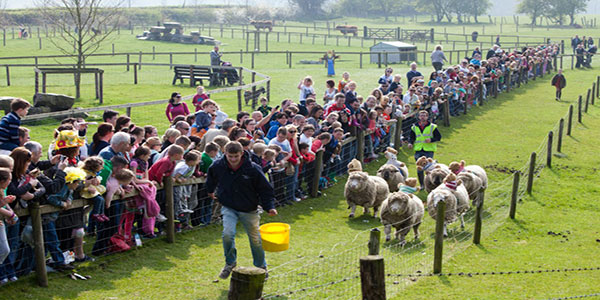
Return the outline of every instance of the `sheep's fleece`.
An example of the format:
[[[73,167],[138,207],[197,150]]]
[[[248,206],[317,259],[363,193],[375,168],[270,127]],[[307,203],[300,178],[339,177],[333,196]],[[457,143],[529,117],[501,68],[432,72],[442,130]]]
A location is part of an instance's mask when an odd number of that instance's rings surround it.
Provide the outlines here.
[[[407,235],[411,228],[414,230],[415,240],[419,238],[419,231],[418,229],[422,221],[424,214],[424,206],[422,200],[417,197],[417,196],[400,192],[395,192],[390,194],[386,200],[383,203],[380,210],[381,221],[384,226],[384,231],[388,242],[391,238],[391,227],[393,226],[396,230],[395,236],[399,239],[401,244],[405,245],[405,236]]]
[[[350,173],[347,181],[345,185],[344,195],[348,204],[351,209],[350,217],[354,217],[356,205],[363,206],[367,214],[370,207],[374,207],[374,216],[384,200],[386,199],[389,193],[387,182],[381,178],[376,176],[370,176],[365,172],[360,172],[358,171]]]

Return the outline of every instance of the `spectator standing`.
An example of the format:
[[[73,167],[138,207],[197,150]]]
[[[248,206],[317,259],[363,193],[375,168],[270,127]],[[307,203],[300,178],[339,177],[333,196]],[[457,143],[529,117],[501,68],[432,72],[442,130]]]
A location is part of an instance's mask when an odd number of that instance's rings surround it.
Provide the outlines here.
[[[581,42],[581,40],[578,35],[574,35],[576,36],[571,40],[571,46],[573,50],[574,54],[575,53],[578,46]]]
[[[580,68],[583,64],[584,60],[585,48],[584,50],[582,43],[578,44],[575,50],[576,60],[576,68]]]
[[[424,76],[418,71],[417,70],[417,66],[416,62],[412,62],[410,66],[410,71],[406,73],[408,87],[410,87],[412,84],[414,78],[418,79],[419,77],[421,78]]]
[[[564,75],[563,74],[563,70],[559,69],[557,74],[553,77],[551,81],[551,85],[555,86],[556,90],[556,95],[555,99],[556,101],[560,101],[562,93],[562,89],[566,87],[566,79]]]
[[[437,149],[437,145],[436,142],[440,141],[442,137],[436,125],[428,121],[429,114],[426,110],[421,110],[418,115],[418,122],[414,124],[411,128],[408,144],[409,149],[414,148],[415,152],[414,157],[415,161],[424,156],[428,158],[433,158],[434,154]],[[424,187],[424,175],[423,171],[418,171],[418,177],[422,190]]]
[[[300,105],[306,106],[306,99],[310,97],[315,98],[316,95],[313,86],[312,88],[313,82],[312,77],[308,76],[307,75],[298,85],[298,89],[300,90],[299,101]]]
[[[114,128],[115,124],[116,126],[116,121],[119,116],[119,113],[113,110],[105,110],[103,113],[103,122],[112,124]]]
[[[221,64],[221,59],[222,55],[223,54],[219,53],[219,47],[217,46],[216,45],[210,53],[210,56],[211,66],[220,66]]]
[[[15,148],[19,147],[20,142],[19,135],[19,128],[21,124],[21,118],[25,117],[27,114],[31,105],[29,102],[23,99],[18,98],[11,101],[11,112],[4,116],[0,121],[0,149],[5,150],[9,152]]]
[[[243,151],[241,144],[237,142],[229,142],[225,147],[225,156],[217,161],[209,168],[206,186],[208,195],[222,204],[221,212],[223,216],[223,243],[225,260],[226,264],[218,276],[223,279],[228,278],[236,264],[237,260],[235,242],[236,226],[238,221],[242,223],[249,237],[254,266],[267,270],[267,266],[260,236],[259,227],[260,216],[257,207],[259,205],[272,216],[278,215],[274,205],[274,192],[273,188],[264,175],[260,167],[250,161],[249,154]]]
[[[201,106],[202,102],[205,100],[209,99],[209,97],[205,92],[205,88],[202,86],[198,86],[196,89],[196,93],[193,98],[192,103],[194,105],[195,109],[196,112],[202,109]]]
[[[93,141],[89,148],[89,154],[92,156],[98,155],[102,150],[110,145],[110,140],[114,134],[113,129],[113,125],[109,123],[103,123],[98,126],[97,131],[93,136]]]
[[[432,64],[435,70],[437,71],[442,70],[444,63],[444,61],[447,61],[447,58],[446,58],[441,45],[437,45],[434,50],[431,54],[431,58]]]
[[[181,115],[186,116],[190,113],[186,103],[182,101],[182,97],[180,93],[176,92],[174,92],[169,100],[169,104],[168,104],[165,112],[167,117],[170,123],[176,116],[177,116]]]

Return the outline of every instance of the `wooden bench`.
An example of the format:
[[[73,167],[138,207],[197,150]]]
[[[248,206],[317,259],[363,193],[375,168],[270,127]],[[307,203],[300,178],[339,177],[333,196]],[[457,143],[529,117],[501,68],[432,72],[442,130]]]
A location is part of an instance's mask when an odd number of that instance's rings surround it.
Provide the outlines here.
[[[183,85],[183,79],[190,79],[190,87],[196,86],[196,82],[200,82],[201,86],[203,84],[203,80],[208,80],[211,84],[211,80],[214,75],[211,67],[206,66],[184,65],[173,65],[174,77],[172,83],[174,86],[178,78]]]

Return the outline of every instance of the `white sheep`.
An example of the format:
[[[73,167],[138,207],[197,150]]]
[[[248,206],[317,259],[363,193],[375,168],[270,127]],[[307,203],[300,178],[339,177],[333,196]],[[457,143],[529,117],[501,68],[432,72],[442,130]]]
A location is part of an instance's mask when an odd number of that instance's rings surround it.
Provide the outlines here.
[[[472,201],[474,206],[478,206],[482,201],[483,203],[484,193],[488,185],[488,178],[486,173],[484,169],[477,165],[471,165],[465,166],[465,161],[461,160],[460,162],[454,162],[450,163],[449,168],[454,174],[457,174],[457,178],[461,180],[466,188]]]
[[[456,175],[451,172],[444,180],[444,184],[440,185],[428,194],[427,200],[428,214],[434,219],[436,219],[437,211],[437,205],[440,201],[444,201],[446,205],[445,210],[443,235],[447,238],[447,225],[455,222],[458,217],[461,222],[461,228],[464,228],[464,214],[469,208],[469,196],[467,191],[461,181],[456,179]]]
[[[380,215],[381,221],[384,226],[384,232],[386,236],[386,241],[391,240],[391,227],[393,226],[396,230],[395,237],[400,240],[400,245],[404,246],[406,242],[405,237],[412,228],[415,236],[415,240],[419,239],[419,229],[424,213],[424,206],[422,201],[416,196],[412,194],[408,194],[401,192],[395,192],[390,194],[386,200],[382,204],[380,211]]]
[[[376,216],[377,212],[383,201],[387,198],[389,191],[387,182],[381,178],[376,176],[369,176],[367,172],[355,171],[350,173],[347,181],[345,185],[344,195],[351,211],[349,217],[354,217],[355,213],[356,205],[364,206],[364,213],[368,215],[370,206],[374,208],[373,216]]]

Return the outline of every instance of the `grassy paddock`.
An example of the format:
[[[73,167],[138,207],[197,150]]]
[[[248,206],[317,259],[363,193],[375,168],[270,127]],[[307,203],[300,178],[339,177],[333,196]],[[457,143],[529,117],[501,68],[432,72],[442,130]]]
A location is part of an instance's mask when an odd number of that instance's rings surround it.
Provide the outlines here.
[[[444,271],[479,271],[581,266],[593,264],[596,232],[592,224],[597,206],[588,201],[599,186],[592,180],[598,160],[594,155],[594,141],[597,137],[592,129],[599,125],[597,107],[591,107],[589,115],[585,115],[584,124],[574,127],[573,138],[565,138],[564,150],[567,158],[555,159],[555,169],[543,171],[541,180],[536,181],[534,197],[526,198],[518,211],[518,221],[506,221],[501,215],[484,219],[484,233],[482,247],[468,247],[471,241],[454,225],[450,228],[454,234],[446,243],[447,258]],[[228,281],[212,282],[222,265],[219,225],[211,226],[178,235],[176,244],[167,244],[161,240],[148,242],[142,249],[108,257],[78,268],[80,273],[92,275],[94,280],[74,282],[59,274],[51,274],[49,289],[35,288],[33,276],[3,288],[10,299],[59,299],[76,298],[80,299],[148,297],[213,299],[225,298]],[[518,169],[525,164],[530,151],[537,149],[545,135],[566,112],[568,106],[591,85],[597,74],[594,70],[565,72],[570,84],[563,95],[566,101],[558,103],[553,100],[553,92],[548,83],[549,78],[532,82],[528,86],[501,96],[482,107],[475,107],[469,115],[453,119],[451,128],[442,128],[443,140],[436,158],[445,163],[458,159],[488,167],[491,182],[490,189],[502,186],[508,175],[504,169]],[[358,256],[366,251],[367,229],[378,225],[378,220],[363,216],[348,220],[342,183],[325,191],[326,196],[281,209],[278,217],[264,217],[263,222],[282,221],[292,224],[291,249],[285,252],[268,254],[272,280],[267,284],[266,291],[286,290],[286,285],[294,286],[293,280],[306,282],[301,276],[286,268],[286,264],[296,263],[310,274],[321,272],[326,278],[355,273],[355,268],[338,265],[348,261],[355,265]],[[584,275],[541,275],[526,282],[517,278],[486,277],[481,279],[447,278],[420,280],[415,284],[387,284],[390,295],[410,295],[414,298],[513,298],[522,295],[563,295],[568,282],[579,285],[568,292],[583,293],[597,278],[594,272]],[[418,270],[430,271],[433,221],[426,215],[422,231],[424,246],[405,254],[392,243],[384,245],[390,273]],[[358,294],[358,282],[354,280],[349,284],[314,290],[315,297]],[[243,233],[238,236],[239,265],[251,265],[248,243]],[[403,148],[398,159],[408,162],[411,174],[415,171],[411,151]],[[572,241],[560,243],[561,238],[548,236],[547,231],[562,232],[571,231]],[[494,204],[499,212],[506,212],[506,203],[489,195],[488,205]],[[498,280],[508,280],[516,287],[501,289]],[[335,259],[335,254],[350,249],[348,258]],[[382,161],[366,166],[372,174]],[[371,70],[370,78],[377,74],[379,70]],[[467,229],[473,226],[468,220]],[[582,187],[581,182],[590,182]],[[170,278],[167,284],[163,278]],[[320,254],[324,260],[319,262]]]
[[[483,247],[469,247],[469,235],[452,226],[453,235],[447,242],[445,271],[531,269],[539,266],[568,267],[593,263],[594,212],[599,208],[590,200],[598,189],[597,180],[593,181],[598,163],[593,143],[598,137],[593,129],[599,125],[597,107],[591,107],[582,124],[574,128],[573,138],[566,138],[564,144],[565,158],[555,158],[555,169],[542,171],[541,180],[536,181],[534,197],[526,198],[517,213],[518,221],[506,221],[502,216],[507,207],[503,191],[508,175],[506,170],[519,169],[526,164],[530,152],[537,149],[547,133],[566,112],[569,104],[574,104],[579,94],[584,94],[598,74],[593,70],[565,71],[569,84],[563,94],[564,102],[553,101],[554,93],[546,77],[473,109],[465,116],[452,119],[452,128],[441,128],[444,137],[435,158],[445,163],[460,159],[487,167],[491,184],[487,205],[497,214],[489,214],[484,221]],[[161,239],[149,242],[141,249],[104,258],[78,268],[79,273],[93,275],[93,280],[74,282],[60,274],[51,274],[49,289],[36,288],[33,276],[1,288],[8,299],[81,299],[176,298],[221,299],[226,297],[228,281],[212,282],[223,264],[219,225],[211,226],[178,235],[176,244],[167,244]],[[325,191],[324,197],[308,200],[282,209],[277,217],[264,217],[263,222],[282,221],[292,224],[291,250],[280,253],[269,253],[267,257],[272,273],[266,291],[270,293],[305,284],[314,285],[325,279],[334,280],[357,273],[357,257],[365,253],[368,230],[380,223],[375,219],[363,216],[349,220],[341,183]],[[506,298],[561,295],[567,292],[582,293],[598,279],[594,272],[583,275],[558,275],[538,276],[526,281],[514,276],[507,279],[515,288],[501,289],[505,278],[493,277],[466,279],[440,278],[412,281],[388,279],[389,298],[410,295],[414,298]],[[106,105],[167,98],[174,89],[186,95],[195,92],[187,86],[171,86],[172,72],[166,68],[142,66],[139,85],[132,85],[132,74],[123,67],[107,68]],[[297,65],[300,59],[318,59],[317,55],[295,56],[293,69],[287,68],[284,56],[258,54],[255,58],[255,70],[273,77],[271,94],[274,103],[286,98],[297,99],[297,82],[306,75],[312,75],[317,83],[317,95],[323,94],[326,71],[322,65]],[[422,230],[423,244],[409,244],[410,251],[404,251],[392,243],[384,244],[388,273],[430,271],[433,220],[426,215]],[[343,57],[336,65],[337,72],[350,71],[352,79],[358,82],[360,94],[367,95],[383,71],[365,63],[363,70],[358,68],[358,59]],[[122,33],[115,41],[116,51],[150,51],[154,44],[156,51],[209,51],[210,47],[138,41]],[[5,77],[0,77],[0,94],[30,98],[33,93],[33,70],[19,67],[11,72],[17,79],[12,87],[5,87]],[[136,124],[154,124],[162,132],[167,126],[163,105],[133,109],[133,118]],[[53,54],[53,50],[37,50],[37,40],[11,40],[0,51],[0,56]],[[348,283],[314,290],[313,299],[358,295],[359,283],[354,279]],[[269,44],[272,50],[360,50],[360,45],[338,47],[285,42]],[[47,120],[31,124],[33,139],[48,144],[57,120]],[[50,78],[49,91],[73,94],[72,77]],[[238,237],[239,265],[251,265],[248,241],[242,233]],[[215,96],[224,111],[232,115],[237,111],[235,93]],[[90,83],[88,78],[76,106],[88,107],[96,105]],[[245,50],[245,41],[223,38],[225,51]],[[403,149],[397,158],[407,162],[413,176],[415,171],[411,150]],[[562,232],[570,231],[570,241],[561,243],[559,238],[547,236],[547,231]],[[193,63],[193,56],[175,56],[175,63]],[[550,30],[554,36],[573,35],[573,30]],[[93,58],[96,63],[113,61],[124,57]],[[365,167],[373,174],[383,160]],[[395,65],[395,72],[406,74],[406,65]],[[199,56],[197,64],[208,64],[208,56]],[[239,56],[224,57],[239,66]],[[242,65],[250,68],[250,58],[246,54]],[[155,61],[165,63],[169,58],[157,56]],[[468,231],[472,228],[471,214],[467,223]],[[109,43],[100,52],[111,51]],[[366,24],[380,24],[381,19]],[[321,278],[305,279],[316,274]],[[346,249],[348,254],[335,255]],[[571,290],[567,284],[578,286]]]

